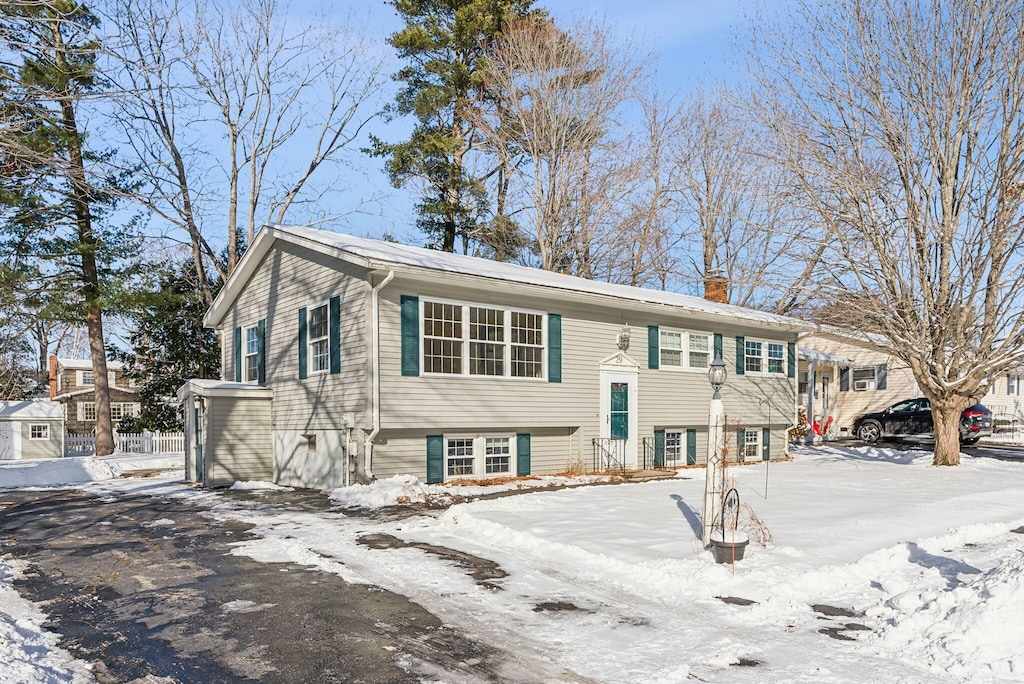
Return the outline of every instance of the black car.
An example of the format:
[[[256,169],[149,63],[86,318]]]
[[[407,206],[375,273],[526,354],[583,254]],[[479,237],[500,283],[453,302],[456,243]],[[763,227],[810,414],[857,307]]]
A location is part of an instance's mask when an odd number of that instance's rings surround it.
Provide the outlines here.
[[[916,398],[901,401],[881,411],[866,414],[856,419],[854,426],[854,435],[865,442],[873,443],[881,439],[911,437],[933,437],[933,423],[930,402],[927,398]],[[962,411],[959,429],[961,444],[975,444],[980,438],[992,435],[992,412],[981,404],[976,404]]]

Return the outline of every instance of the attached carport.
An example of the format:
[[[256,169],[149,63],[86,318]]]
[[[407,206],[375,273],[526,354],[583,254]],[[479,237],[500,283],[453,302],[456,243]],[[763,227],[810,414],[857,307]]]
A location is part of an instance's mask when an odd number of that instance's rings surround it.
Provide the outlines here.
[[[186,481],[200,482],[207,487],[229,486],[238,481],[261,480],[270,482],[273,478],[272,404],[273,390],[259,385],[213,380],[191,379],[177,391],[177,396],[184,410],[185,426],[185,463]]]

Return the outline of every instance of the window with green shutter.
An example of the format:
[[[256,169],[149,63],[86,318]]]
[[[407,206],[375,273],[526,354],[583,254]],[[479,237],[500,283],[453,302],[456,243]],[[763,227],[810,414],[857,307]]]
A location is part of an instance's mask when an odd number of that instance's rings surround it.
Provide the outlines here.
[[[401,371],[403,376],[419,376],[419,302],[418,297],[402,295],[400,299],[401,313]]]
[[[548,359],[549,363],[548,372],[548,381],[552,383],[560,383],[562,380],[562,317],[558,314],[548,314]]]
[[[659,338],[660,334],[658,326],[648,326],[648,367],[651,369],[658,369],[660,364],[660,342]]]
[[[426,441],[426,471],[428,484],[436,484],[444,481],[445,443],[445,438],[442,436],[427,436]]]
[[[531,434],[516,434],[517,461],[517,475],[521,477],[529,476],[531,473]]]

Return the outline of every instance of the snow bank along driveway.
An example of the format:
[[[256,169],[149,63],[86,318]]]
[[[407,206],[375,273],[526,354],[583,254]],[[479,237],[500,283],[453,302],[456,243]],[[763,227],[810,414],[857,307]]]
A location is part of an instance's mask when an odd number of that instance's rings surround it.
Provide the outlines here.
[[[735,568],[716,564],[695,538],[704,485],[702,471],[683,471],[678,479],[638,484],[583,487],[456,504],[441,512],[401,519],[232,504],[213,506],[214,516],[256,524],[258,537],[235,545],[232,551],[262,562],[299,563],[404,594],[470,638],[531,657],[523,662],[551,662],[543,681],[647,682],[973,682],[1024,681],[1024,464],[967,458],[959,468],[931,468],[931,454],[872,448],[797,449],[794,462],[731,469],[742,503],[749,504],[774,538],[767,549],[752,544]],[[335,495],[336,500],[388,503],[390,491],[415,501],[418,492],[438,493],[407,478]],[[475,581],[466,565],[429,549],[440,546],[489,559],[508,575],[484,583]],[[149,479],[149,494],[211,498],[170,482],[158,488]],[[511,658],[501,681],[537,681]],[[130,480],[87,485],[112,493],[132,490]],[[253,493],[266,501],[287,502],[288,492]],[[391,546],[365,543],[388,535],[402,541]],[[573,673],[553,680],[552,672]],[[770,470],[765,498],[765,467]]]

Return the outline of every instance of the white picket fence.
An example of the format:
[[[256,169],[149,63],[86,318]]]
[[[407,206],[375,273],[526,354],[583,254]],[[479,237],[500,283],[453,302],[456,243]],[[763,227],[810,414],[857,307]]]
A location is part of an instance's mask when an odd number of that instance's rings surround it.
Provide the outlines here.
[[[183,432],[164,433],[144,431],[140,433],[114,433],[114,445],[115,453],[172,453],[184,451],[185,437]],[[66,434],[64,442],[65,456],[85,456],[92,455],[95,451],[96,435],[88,434]]]

